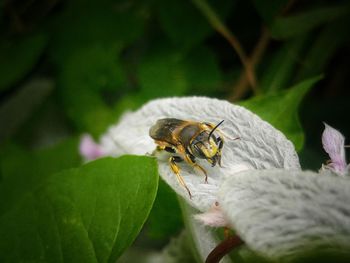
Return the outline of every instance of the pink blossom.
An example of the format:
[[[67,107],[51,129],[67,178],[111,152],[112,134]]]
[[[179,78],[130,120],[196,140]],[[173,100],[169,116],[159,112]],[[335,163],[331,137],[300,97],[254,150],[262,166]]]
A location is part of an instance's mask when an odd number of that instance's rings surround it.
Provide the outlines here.
[[[322,135],[322,142],[324,150],[326,151],[331,159],[329,165],[328,163],[325,167],[335,172],[336,173],[343,174],[347,172],[347,166],[345,154],[344,143],[345,139],[343,135],[337,130],[328,125],[329,124],[324,123],[325,127],[325,129]]]
[[[84,134],[81,139],[79,147],[79,151],[82,156],[83,156],[85,160],[90,161],[90,160],[94,160],[105,155],[105,153],[101,146],[95,142],[91,135],[87,134]]]
[[[215,202],[211,208],[207,211],[203,213],[195,215],[194,218],[196,219],[205,225],[213,227],[229,227],[229,223],[226,219],[218,202]]]

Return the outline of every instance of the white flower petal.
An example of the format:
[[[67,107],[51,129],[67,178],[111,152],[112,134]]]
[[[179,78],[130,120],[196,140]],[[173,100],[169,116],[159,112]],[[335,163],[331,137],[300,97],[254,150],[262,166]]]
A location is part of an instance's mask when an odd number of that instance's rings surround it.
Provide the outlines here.
[[[297,155],[291,142],[287,140],[283,134],[251,112],[242,107],[234,105],[226,101],[201,97],[188,97],[186,98],[176,98],[160,99],[149,102],[136,112],[126,114],[116,126],[111,127],[107,133],[103,136],[101,141],[104,151],[111,155],[118,155],[126,153],[143,155],[152,153],[156,145],[149,135],[149,129],[158,119],[165,118],[178,118],[178,119],[210,122],[216,124],[222,120],[226,120],[219,128],[232,137],[240,137],[240,140],[226,140],[222,152],[222,162],[223,168],[216,166],[212,168],[206,161],[199,160],[198,163],[208,171],[208,184],[204,183],[204,175],[195,175],[192,168],[185,164],[181,164],[181,174],[193,196],[191,200],[186,190],[178,182],[167,162],[159,162],[159,173],[172,188],[200,211],[207,211],[216,200],[216,193],[225,175],[229,176],[238,171],[250,169],[264,169],[274,167],[299,169],[300,166]]]
[[[313,248],[335,248],[350,249],[350,180],[342,177],[324,175],[308,172],[280,170],[255,170],[239,173],[224,182],[219,194],[222,209],[238,234],[252,249],[265,255],[275,258],[281,257],[285,258],[305,248],[305,245],[309,245]],[[310,240],[314,242],[308,244]]]

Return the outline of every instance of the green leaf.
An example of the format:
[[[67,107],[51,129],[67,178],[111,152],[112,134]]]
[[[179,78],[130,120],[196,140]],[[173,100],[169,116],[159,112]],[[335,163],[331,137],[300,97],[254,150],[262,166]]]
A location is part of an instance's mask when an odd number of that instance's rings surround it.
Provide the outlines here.
[[[214,31],[209,23],[196,7],[189,1],[184,0],[172,1],[165,1],[159,0],[157,2],[160,22],[165,32],[176,45],[186,48],[190,48],[200,43]],[[233,5],[234,1],[220,0],[215,1],[209,1],[214,10],[217,11],[220,16],[226,18]]]
[[[75,138],[66,140],[51,147],[29,152],[18,146],[10,144],[2,148],[3,153],[0,164],[1,169],[1,173],[3,177],[0,186],[0,214],[9,209],[11,209],[15,202],[22,199],[25,195],[43,183],[50,174],[58,172],[64,169],[71,168],[77,166],[81,163],[81,158],[78,151],[78,146],[79,140]]]
[[[150,237],[154,239],[163,239],[161,240],[169,239],[177,235],[183,227],[183,224],[181,211],[176,193],[162,180],[159,180],[159,183],[157,197],[155,201],[148,220],[148,225],[147,232]]]
[[[298,116],[298,109],[301,102],[305,95],[315,83],[322,78],[319,76],[304,81],[294,86],[288,90],[271,95],[256,97],[246,101],[241,102],[240,105],[249,109],[255,113],[285,134],[287,138],[293,142],[296,149],[298,152],[302,149],[304,142],[304,135]]]
[[[350,9],[350,4],[346,3],[332,6],[320,7],[315,7],[309,10],[299,14],[293,15],[286,17],[277,17],[270,28],[271,34],[274,38],[280,39],[284,39],[296,36],[302,34],[306,33],[311,30],[321,25],[340,17],[344,16],[349,15]]]
[[[34,111],[38,109],[39,105],[43,103],[53,90],[53,84],[51,81],[43,79],[36,79],[26,84],[14,94],[6,101],[0,106],[0,123],[5,124],[1,127],[0,132],[0,143],[2,142],[18,130],[25,121],[31,116]]]
[[[0,70],[1,74],[0,83],[0,91],[2,91],[9,88],[22,78],[26,74],[29,72],[38,61],[47,43],[47,36],[41,34],[30,36],[23,38],[10,40],[6,39],[0,39]]]
[[[156,166],[156,162],[153,158],[137,156],[124,156],[117,159],[106,158],[95,161],[76,169],[67,170],[52,176],[40,187],[30,193],[9,212],[0,217],[0,262],[8,262],[115,262],[120,255],[132,242],[139,232],[148,215],[156,194],[158,177]]]
[[[303,36],[296,38],[286,42],[281,48],[274,53],[272,59],[268,65],[263,67],[262,77],[260,83],[261,89],[270,94],[282,89],[287,88],[295,72],[296,68],[299,63],[299,59],[305,46],[306,41],[308,40],[308,36],[304,35]]]

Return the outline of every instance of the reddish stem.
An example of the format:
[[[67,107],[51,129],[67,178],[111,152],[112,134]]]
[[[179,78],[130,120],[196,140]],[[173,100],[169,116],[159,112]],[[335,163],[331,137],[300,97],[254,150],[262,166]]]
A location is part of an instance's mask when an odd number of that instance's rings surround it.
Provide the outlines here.
[[[231,251],[244,243],[239,236],[235,235],[228,237],[220,243],[211,251],[206,260],[205,263],[217,263],[226,255]]]

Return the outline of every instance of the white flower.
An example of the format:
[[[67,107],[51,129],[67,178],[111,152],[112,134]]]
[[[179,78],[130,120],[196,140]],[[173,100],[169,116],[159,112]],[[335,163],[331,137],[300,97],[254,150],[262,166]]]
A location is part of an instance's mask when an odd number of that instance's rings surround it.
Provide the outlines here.
[[[96,151],[102,155],[118,156],[124,154],[148,155],[152,153],[156,145],[149,135],[149,128],[162,118],[175,118],[216,124],[223,120],[224,122],[220,128],[231,137],[239,137],[240,141],[226,139],[222,152],[222,166],[211,167],[205,160],[197,162],[208,171],[208,183],[205,183],[203,174],[195,174],[194,169],[185,163],[181,163],[181,174],[193,196],[191,200],[185,188],[180,185],[170,168],[167,159],[163,160],[159,159],[159,174],[192,208],[185,206],[183,208],[192,236],[203,261],[218,241],[210,229],[195,221],[194,215],[198,210],[204,213],[195,217],[207,225],[216,227],[221,226],[231,226],[252,250],[272,258],[285,260],[306,248],[316,248],[342,250],[350,249],[350,182],[349,178],[300,171],[300,164],[292,143],[280,132],[251,112],[242,107],[220,100],[201,97],[154,99],[137,111],[125,114],[120,121],[103,135],[99,144],[93,144],[90,139],[85,141],[85,146],[94,146],[84,148],[87,157],[95,155]],[[323,146],[333,161],[326,168],[342,174],[346,168],[344,146],[344,137],[337,131],[326,125],[326,129],[323,135]]]
[[[242,172],[227,179],[222,185],[220,193],[221,208],[237,233],[247,244],[250,248],[274,259],[279,258],[286,260],[297,252],[303,251],[307,249],[338,250],[347,251],[350,247],[350,182],[348,178],[318,174],[311,172],[307,172],[276,169],[277,170],[254,170]]]
[[[116,156],[127,154],[145,155],[150,154],[154,151],[156,145],[149,135],[149,130],[160,118],[173,118],[203,122],[208,122],[216,124],[224,119],[224,123],[219,128],[231,137],[239,137],[239,140],[226,139],[222,152],[222,167],[217,166],[212,167],[204,160],[198,160],[199,164],[205,168],[208,174],[208,183],[205,183],[203,174],[196,174],[192,168],[185,163],[181,163],[181,175],[193,196],[191,200],[185,188],[180,185],[166,160],[159,160],[159,172],[161,177],[181,196],[193,207],[202,212],[208,211],[218,200],[218,190],[225,178],[234,178],[239,171],[275,168],[294,169],[300,169],[299,161],[293,145],[283,134],[245,108],[232,104],[226,101],[201,97],[187,97],[183,98],[172,98],[153,100],[134,112],[126,113],[116,125],[111,127],[101,138],[100,146],[104,154]],[[203,260],[215,246],[217,240],[207,228],[195,221],[192,216],[195,212],[191,210],[188,214],[190,227],[195,242]],[[223,224],[224,217],[218,209],[211,218],[213,223]]]
[[[216,194],[221,183],[225,176],[230,176],[239,171],[250,169],[265,169],[275,167],[290,169],[299,169],[300,165],[297,155],[291,142],[280,132],[251,112],[242,107],[230,103],[226,101],[201,97],[188,97],[186,98],[173,98],[153,100],[135,112],[125,114],[117,125],[111,127],[107,133],[101,138],[101,146],[104,152],[108,155],[134,154],[141,155],[152,153],[156,145],[149,135],[149,129],[160,118],[174,118],[204,122],[218,123],[225,120],[220,128],[231,137],[239,137],[241,140],[226,140],[222,152],[222,168],[218,166],[212,167],[204,160],[198,162],[208,171],[208,183],[205,183],[204,176],[194,172],[193,168],[185,164],[181,164],[181,174],[194,198],[189,198],[187,191],[179,183],[171,170],[167,161],[159,161],[159,172],[163,179],[180,195],[184,198],[194,207],[201,211],[207,211],[217,200]]]

